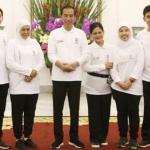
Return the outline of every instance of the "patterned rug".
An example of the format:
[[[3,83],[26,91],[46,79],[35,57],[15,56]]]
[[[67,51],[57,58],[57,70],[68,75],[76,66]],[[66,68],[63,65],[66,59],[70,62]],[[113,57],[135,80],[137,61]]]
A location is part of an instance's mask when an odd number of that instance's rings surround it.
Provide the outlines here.
[[[35,117],[34,122],[37,123],[53,123],[53,117]],[[3,129],[11,129],[12,127],[12,118],[8,117],[5,117],[4,120],[3,125]],[[88,117],[79,117],[79,125],[87,125],[88,123]],[[70,123],[70,117],[63,117],[63,124],[65,125],[69,125]],[[110,117],[110,121],[108,122],[117,122],[117,118],[115,117]],[[144,117],[140,117],[140,126],[141,126],[143,118]]]

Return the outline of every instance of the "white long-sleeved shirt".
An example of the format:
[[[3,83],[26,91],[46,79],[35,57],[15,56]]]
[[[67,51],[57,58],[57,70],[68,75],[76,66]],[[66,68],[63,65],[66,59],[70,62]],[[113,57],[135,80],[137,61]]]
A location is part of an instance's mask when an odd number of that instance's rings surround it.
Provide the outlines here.
[[[148,32],[146,28],[145,29],[141,31],[137,34],[136,39],[142,42],[143,48],[144,46],[145,60],[144,69],[142,75],[144,77],[142,77],[144,81],[150,82],[150,32]]]
[[[1,30],[0,31],[0,84],[4,84],[8,83],[8,70],[6,66],[6,57],[5,59],[6,51],[7,37],[7,36],[5,32]]]
[[[39,45],[36,40],[32,40],[32,42],[28,44],[25,44],[19,43],[17,39],[14,39],[9,41],[6,50],[6,62],[7,66],[9,69],[10,90],[10,94],[34,94],[39,93],[39,74],[34,78],[33,78],[31,82],[25,82],[24,79],[26,75],[29,76],[34,68],[38,73],[45,65],[45,63],[43,53]]]
[[[82,69],[81,65],[88,60],[89,55],[88,44],[87,39],[85,33],[81,30],[74,27],[73,27],[71,31],[66,31],[63,26],[60,28],[55,30],[51,32],[48,43],[48,56],[49,60],[53,63],[52,74],[52,80],[59,81],[81,81],[82,79]],[[58,60],[63,63],[73,63],[76,61],[78,61],[80,65],[77,67],[75,71],[69,72],[65,72],[61,69],[56,66],[55,64],[57,60]]]
[[[93,43],[89,45],[90,53],[91,53],[91,57],[88,62],[86,62],[83,66],[83,70],[87,72],[93,72],[99,74],[109,75],[109,70],[106,70],[105,64],[109,62],[112,62],[113,58],[113,51],[114,47],[111,45],[105,42],[104,41],[104,45],[101,47],[97,44],[94,41]],[[110,86],[107,82],[107,78],[96,77],[88,74],[86,74],[85,83],[85,92],[89,94],[98,95],[110,94],[111,92]]]
[[[142,46],[141,43],[136,40],[134,40],[134,42],[128,46],[124,48],[120,49],[116,47],[116,50],[114,54],[114,66],[111,72],[112,77],[114,81],[113,82],[111,85],[112,88],[118,91],[130,94],[137,95],[141,95],[143,94],[142,77],[142,73],[144,66],[144,51]],[[127,90],[124,90],[119,87],[116,83],[119,82],[124,82],[130,78],[132,78],[136,79],[135,82],[133,82],[131,87]],[[128,53],[128,54],[123,56],[118,54],[121,53],[118,51],[123,51]]]

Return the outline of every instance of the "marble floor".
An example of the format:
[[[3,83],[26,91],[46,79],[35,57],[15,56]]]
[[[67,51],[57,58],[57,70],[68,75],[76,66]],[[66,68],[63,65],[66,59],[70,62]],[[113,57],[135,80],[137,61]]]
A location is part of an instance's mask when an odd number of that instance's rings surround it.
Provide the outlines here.
[[[53,116],[53,111],[52,94],[50,93],[40,93],[39,95],[39,99],[37,105],[35,116]],[[81,93],[80,106],[80,110],[79,112],[80,116],[87,116],[87,103],[85,93]],[[9,95],[8,95],[6,107],[5,113],[5,117],[7,117],[11,116],[11,104]],[[67,97],[66,97],[63,113],[64,116],[69,116],[69,110]],[[112,98],[111,109],[111,116],[116,116],[117,112],[116,111],[116,106],[114,101]],[[143,98],[141,98],[139,109],[139,112],[140,116],[143,116]]]

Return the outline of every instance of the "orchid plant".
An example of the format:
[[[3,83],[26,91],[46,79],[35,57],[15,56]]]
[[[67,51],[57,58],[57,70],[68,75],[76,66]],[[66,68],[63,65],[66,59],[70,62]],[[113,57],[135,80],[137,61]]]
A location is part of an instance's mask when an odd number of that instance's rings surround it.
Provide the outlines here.
[[[48,37],[51,31],[57,28],[60,28],[63,24],[62,20],[60,19],[61,15],[60,12],[62,7],[66,6],[64,5],[69,5],[74,7],[76,12],[76,19],[74,22],[74,26],[81,29],[86,33],[86,34],[88,38],[89,32],[89,28],[90,24],[94,22],[99,16],[102,11],[103,11],[104,7],[104,3],[100,0],[97,3],[97,0],[33,0],[32,6],[31,9],[32,15],[34,19],[34,21],[31,26],[32,32],[32,36],[37,39],[37,40],[40,44],[43,51],[44,52],[45,62],[48,67],[52,64],[50,62],[48,59],[47,55],[47,51]]]

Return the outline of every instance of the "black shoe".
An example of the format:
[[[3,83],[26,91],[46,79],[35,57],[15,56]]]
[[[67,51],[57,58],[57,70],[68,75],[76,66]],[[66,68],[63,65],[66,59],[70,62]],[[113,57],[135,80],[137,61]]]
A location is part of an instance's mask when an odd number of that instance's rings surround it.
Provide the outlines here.
[[[7,144],[1,139],[0,140],[0,148],[3,149],[10,149],[11,147],[11,146]]]
[[[100,142],[92,142],[91,145],[92,148],[99,148],[100,146]]]
[[[36,149],[37,147],[37,145],[29,138],[25,141],[24,142],[25,146],[29,148]]]
[[[123,137],[121,137],[117,145],[118,148],[122,148],[126,146],[128,142],[127,143],[127,138]]]
[[[61,141],[54,141],[51,145],[51,149],[58,149],[65,144]]]
[[[26,150],[26,147],[24,143],[20,138],[19,140],[17,140],[15,145],[18,150]]]
[[[142,148],[146,147],[149,147],[150,145],[150,141],[146,140],[141,141],[143,142],[138,143],[139,148],[140,147],[144,147]]]
[[[132,149],[137,149],[137,141],[134,139],[130,139],[129,143],[127,144],[127,148]]]
[[[77,140],[71,140],[69,141],[69,145],[75,146],[77,148],[84,148],[85,146],[84,145],[80,140],[76,139]]]

